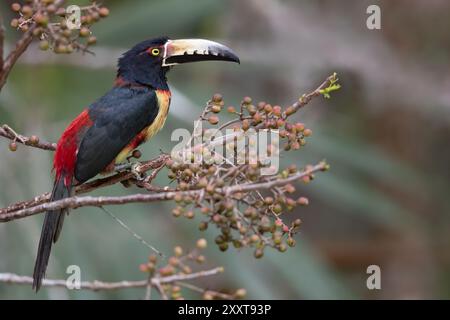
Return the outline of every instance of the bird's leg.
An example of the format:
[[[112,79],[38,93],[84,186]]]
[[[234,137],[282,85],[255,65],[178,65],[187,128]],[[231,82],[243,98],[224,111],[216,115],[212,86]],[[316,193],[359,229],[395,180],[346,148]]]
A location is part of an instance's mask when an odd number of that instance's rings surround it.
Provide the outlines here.
[[[130,170],[133,164],[134,163],[128,162],[123,162],[125,163],[120,163],[115,165],[114,168],[114,170],[119,172],[121,171],[125,171]]]

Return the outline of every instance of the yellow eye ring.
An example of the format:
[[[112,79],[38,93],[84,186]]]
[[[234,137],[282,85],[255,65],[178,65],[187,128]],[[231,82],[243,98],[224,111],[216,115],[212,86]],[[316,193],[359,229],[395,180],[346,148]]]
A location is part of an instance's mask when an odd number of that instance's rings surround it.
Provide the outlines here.
[[[160,54],[160,50],[156,48],[154,48],[151,50],[151,54],[154,56],[158,56]]]

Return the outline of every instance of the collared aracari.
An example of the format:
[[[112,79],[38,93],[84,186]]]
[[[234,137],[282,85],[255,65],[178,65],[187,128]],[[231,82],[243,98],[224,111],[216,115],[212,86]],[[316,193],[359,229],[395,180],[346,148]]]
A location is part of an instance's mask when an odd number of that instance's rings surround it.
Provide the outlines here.
[[[213,41],[198,39],[170,40],[166,36],[141,42],[125,53],[119,58],[117,75],[113,88],[86,109],[81,112],[64,131],[58,142],[54,159],[55,180],[51,196],[51,202],[71,196],[76,185],[84,182],[98,174],[104,172],[125,160],[134,149],[157,133],[163,126],[168,114],[171,95],[165,75],[173,65],[196,61],[217,60],[239,62],[237,55],[229,48]],[[44,278],[52,246],[58,239],[67,209],[47,211],[44,220],[33,275],[33,288],[38,291]]]

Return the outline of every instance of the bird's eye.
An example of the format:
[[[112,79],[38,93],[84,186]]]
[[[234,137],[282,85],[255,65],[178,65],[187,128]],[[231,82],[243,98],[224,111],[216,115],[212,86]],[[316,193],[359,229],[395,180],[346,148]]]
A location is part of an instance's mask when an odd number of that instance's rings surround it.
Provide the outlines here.
[[[154,48],[151,50],[151,54],[154,56],[158,56],[160,54],[160,50],[158,48]]]

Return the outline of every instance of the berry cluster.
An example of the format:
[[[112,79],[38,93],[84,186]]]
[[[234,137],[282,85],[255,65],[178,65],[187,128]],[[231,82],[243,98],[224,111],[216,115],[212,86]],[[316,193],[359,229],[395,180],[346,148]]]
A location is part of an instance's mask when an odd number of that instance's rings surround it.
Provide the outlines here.
[[[196,190],[203,190],[199,195],[190,195],[186,192],[177,194],[174,199],[177,205],[172,212],[175,217],[195,218],[197,211],[203,220],[199,223],[199,229],[203,231],[213,224],[220,232],[214,240],[221,251],[226,251],[232,244],[235,248],[253,247],[255,258],[262,258],[265,247],[272,247],[282,252],[295,245],[294,235],[299,229],[302,220],[296,219],[287,223],[282,219],[284,214],[292,211],[298,206],[307,206],[309,201],[306,197],[295,198],[296,187],[288,182],[267,188],[263,193],[256,188],[230,193],[226,191],[243,185],[263,183],[279,180],[289,180],[302,172],[309,172],[309,165],[299,171],[294,164],[274,175],[262,175],[260,170],[267,165],[261,161],[240,164],[235,161],[208,161],[207,154],[214,159],[224,157],[215,153],[217,146],[212,142],[217,141],[218,130],[213,130],[211,142],[187,148],[193,154],[186,158],[194,160],[196,151],[204,157],[202,162],[186,161],[185,151],[182,156],[173,155],[166,165],[169,169],[168,177],[177,183],[177,190],[183,191]],[[284,109],[261,101],[254,106],[251,98],[247,97],[242,100],[239,110],[231,106],[226,109],[234,118],[221,124],[219,116],[225,102],[220,94],[215,94],[208,103],[201,117],[202,122],[206,126],[219,128],[220,130],[231,128],[237,135],[230,141],[222,139],[224,149],[236,149],[234,141],[245,138],[245,134],[251,130],[271,129],[279,132],[280,141],[284,141],[284,151],[290,151],[299,149],[306,144],[306,140],[313,132],[302,123],[289,121],[289,117],[298,110],[292,105]],[[278,144],[272,143],[268,149],[269,153],[278,155]],[[305,184],[314,178],[313,173],[302,175],[301,179]],[[202,133],[207,135],[211,128],[204,128]],[[324,164],[323,171],[329,166]]]
[[[109,16],[109,8],[100,6],[93,1],[91,5],[80,8],[80,28],[71,29],[67,22],[70,15],[62,6],[62,1],[54,0],[41,0],[39,1],[27,0],[22,4],[13,2],[10,9],[19,15],[12,19],[10,25],[15,28],[23,32],[30,32],[33,37],[40,39],[39,48],[42,50],[51,50],[56,53],[71,53],[76,50],[84,52],[89,52],[88,47],[96,43],[96,38],[90,30],[93,24],[97,23],[102,18]]]
[[[188,278],[194,274],[193,267],[194,264],[199,265],[204,264],[206,258],[199,252],[207,247],[207,241],[204,239],[198,239],[196,245],[196,249],[185,253],[181,246],[174,247],[174,254],[167,259],[165,266],[157,266],[160,262],[158,256],[154,255],[149,256],[148,262],[141,264],[140,269],[141,271],[149,274],[149,279],[156,279],[160,285],[158,289],[162,295],[168,298],[179,300],[184,299],[183,294],[183,289],[197,292],[201,294],[203,299],[207,300],[218,299],[240,299],[245,297],[246,293],[246,289],[239,289],[233,292],[229,293],[220,292],[208,289],[204,289],[191,284],[181,282],[184,277]],[[200,277],[223,272],[223,266],[209,271],[202,271],[196,273]],[[176,277],[177,281],[170,281]]]

